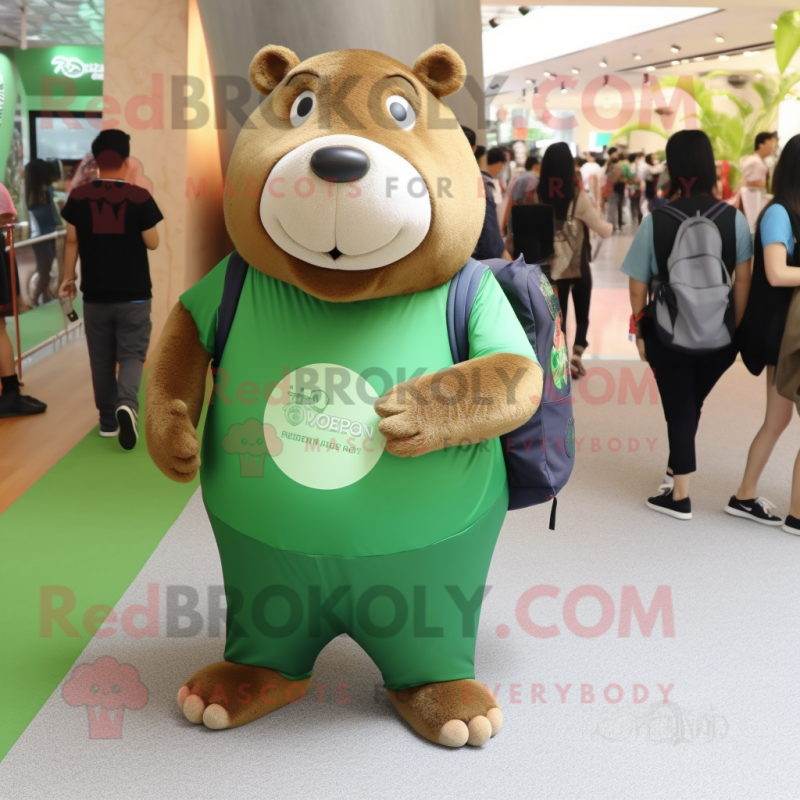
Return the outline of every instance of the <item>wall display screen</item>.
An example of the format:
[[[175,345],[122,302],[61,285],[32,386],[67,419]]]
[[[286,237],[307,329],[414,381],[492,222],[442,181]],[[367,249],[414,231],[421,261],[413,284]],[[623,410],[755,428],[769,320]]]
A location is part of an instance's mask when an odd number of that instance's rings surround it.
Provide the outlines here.
[[[61,116],[56,112],[50,113],[34,111],[30,112],[31,154],[33,158],[66,160],[81,160],[91,149],[91,144],[101,130],[100,114],[76,113]]]

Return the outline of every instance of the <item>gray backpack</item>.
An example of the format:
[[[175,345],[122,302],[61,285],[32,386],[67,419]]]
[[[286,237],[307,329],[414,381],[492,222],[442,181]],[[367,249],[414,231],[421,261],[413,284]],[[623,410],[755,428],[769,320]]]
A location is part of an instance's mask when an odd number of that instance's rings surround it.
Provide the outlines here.
[[[735,319],[731,277],[722,259],[723,242],[719,229],[713,221],[730,205],[721,201],[702,214],[698,211],[695,216],[689,216],[671,205],[660,206],[656,211],[670,214],[681,221],[667,264],[667,275],[661,274],[652,281],[653,307],[650,311],[658,337],[664,345],[674,350],[694,353],[713,352],[731,344],[735,331]]]

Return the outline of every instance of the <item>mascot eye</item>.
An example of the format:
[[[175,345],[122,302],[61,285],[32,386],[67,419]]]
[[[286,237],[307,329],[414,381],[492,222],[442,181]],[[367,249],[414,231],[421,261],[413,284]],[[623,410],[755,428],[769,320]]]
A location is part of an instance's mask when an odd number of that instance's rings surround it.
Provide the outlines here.
[[[293,126],[297,127],[307,120],[314,109],[316,104],[316,98],[312,91],[307,90],[301,93],[293,102],[290,113],[290,121]]]
[[[248,442],[247,438],[242,438],[241,440],[241,444],[246,445],[248,444]]]
[[[416,119],[416,115],[413,108],[407,100],[401,96],[397,95],[393,95],[387,99],[386,104],[389,113],[401,128],[405,130],[410,130],[414,126]]]
[[[121,692],[121,688],[119,685],[115,684],[112,688],[112,692],[116,694],[120,693]]]
[[[97,684],[91,686],[90,691],[93,693],[99,693],[100,689],[99,685],[95,685]]]

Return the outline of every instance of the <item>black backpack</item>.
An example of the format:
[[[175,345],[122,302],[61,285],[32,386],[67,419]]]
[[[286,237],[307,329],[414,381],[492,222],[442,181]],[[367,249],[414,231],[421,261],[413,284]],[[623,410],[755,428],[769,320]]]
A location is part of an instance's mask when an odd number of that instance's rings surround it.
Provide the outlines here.
[[[738,332],[738,342],[744,364],[753,375],[760,375],[766,365],[777,365],[781,342],[786,324],[790,303],[794,289],[790,287],[773,287],[767,279],[759,224],[756,232],[752,280],[748,304]],[[793,231],[795,242],[794,252],[787,254],[787,264],[800,266],[800,250],[797,246],[800,236],[800,221],[792,211],[787,208]]]

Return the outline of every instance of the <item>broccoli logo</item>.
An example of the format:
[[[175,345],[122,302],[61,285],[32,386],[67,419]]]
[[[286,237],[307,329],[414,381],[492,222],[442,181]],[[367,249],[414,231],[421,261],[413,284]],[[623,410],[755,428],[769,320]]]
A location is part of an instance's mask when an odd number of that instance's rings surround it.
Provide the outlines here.
[[[144,706],[148,698],[148,690],[139,680],[138,672],[132,665],[119,664],[113,657],[101,657],[92,664],[85,664],[77,667],[63,688],[63,696],[66,702],[73,706],[87,705],[91,739],[106,739],[121,738],[124,708],[138,709]]]
[[[295,426],[301,423],[305,418],[305,414],[300,406],[293,403],[285,406],[284,413],[286,419],[291,425]]]
[[[226,453],[239,455],[241,477],[263,477],[263,468],[267,452],[266,437],[276,437],[272,426],[265,425],[257,419],[251,418],[244,423],[232,425],[227,434],[222,441],[222,448]],[[277,455],[280,451],[282,445],[278,439],[272,455]]]

